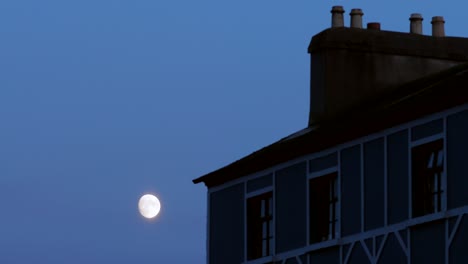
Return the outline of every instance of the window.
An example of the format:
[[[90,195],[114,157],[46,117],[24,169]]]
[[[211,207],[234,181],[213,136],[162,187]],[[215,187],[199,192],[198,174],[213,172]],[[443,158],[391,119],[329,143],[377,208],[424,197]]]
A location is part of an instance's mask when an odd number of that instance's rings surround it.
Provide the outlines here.
[[[421,216],[441,211],[442,209],[442,196],[444,192],[442,184],[442,178],[444,174],[444,162],[443,140],[441,139],[412,148],[412,211],[413,217]]]
[[[338,217],[337,213],[338,193],[337,178],[337,172],[311,179],[309,181],[309,237],[310,243],[315,243],[336,238]]]
[[[273,207],[272,192],[269,192],[247,199],[247,250],[248,260],[255,259],[271,255],[273,251],[272,249],[273,235]]]

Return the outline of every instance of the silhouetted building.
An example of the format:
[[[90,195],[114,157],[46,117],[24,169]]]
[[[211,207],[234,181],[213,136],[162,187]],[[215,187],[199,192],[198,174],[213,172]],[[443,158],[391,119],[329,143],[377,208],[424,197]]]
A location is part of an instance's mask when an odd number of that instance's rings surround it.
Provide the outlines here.
[[[342,264],[355,263],[437,263],[468,264],[468,147],[468,38],[445,37],[443,17],[432,18],[433,36],[422,35],[422,16],[414,13],[410,19],[411,33],[381,31],[379,23],[369,23],[367,29],[362,28],[362,11],[354,8],[351,13],[351,28],[344,27],[342,7],[334,7],[332,11],[332,27],[314,36],[307,51],[311,54],[311,103],[308,127],[215,171],[194,180],[194,184],[204,182],[208,188],[208,209],[207,260],[209,264],[299,263]]]

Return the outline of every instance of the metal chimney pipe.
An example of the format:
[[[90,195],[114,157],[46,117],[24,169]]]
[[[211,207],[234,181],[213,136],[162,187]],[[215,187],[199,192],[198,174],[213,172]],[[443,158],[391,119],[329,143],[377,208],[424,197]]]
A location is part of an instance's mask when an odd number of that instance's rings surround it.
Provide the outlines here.
[[[441,16],[433,16],[432,19],[431,23],[432,25],[432,36],[437,37],[445,37],[445,31],[444,26],[445,22],[443,17]]]
[[[410,33],[418,34],[422,35],[423,33],[423,29],[422,24],[423,18],[421,14],[417,13],[412,13],[409,19],[410,21]]]
[[[333,6],[331,11],[332,15],[332,28],[340,27],[344,27],[344,22],[343,13],[345,12],[342,6]]]
[[[350,25],[351,28],[362,28],[362,17],[364,14],[361,9],[354,8],[356,9],[352,9],[350,13],[351,20]]]

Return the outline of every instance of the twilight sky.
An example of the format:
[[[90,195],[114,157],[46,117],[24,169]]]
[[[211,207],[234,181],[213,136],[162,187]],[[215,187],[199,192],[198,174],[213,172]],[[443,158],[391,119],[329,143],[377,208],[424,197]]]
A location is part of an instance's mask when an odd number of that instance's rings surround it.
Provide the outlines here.
[[[375,0],[348,1],[314,0],[279,1],[275,0],[234,1],[212,0],[79,0],[4,0],[0,5],[0,263],[10,264],[25,263],[141,263],[205,263],[206,215],[206,188],[202,185],[193,185],[191,180],[227,164],[306,126],[309,106],[309,57],[307,47],[311,37],[330,26],[330,10],[332,5],[344,5],[347,26],[351,8],[363,8],[364,23],[380,21],[384,30],[409,32],[409,14],[416,12],[423,13],[424,33],[431,34],[430,21],[433,15],[445,16],[447,35],[468,37],[465,14],[468,6],[463,0],[444,5],[443,1]],[[137,211],[138,197],[147,192],[159,195],[163,208],[155,221],[144,220]]]

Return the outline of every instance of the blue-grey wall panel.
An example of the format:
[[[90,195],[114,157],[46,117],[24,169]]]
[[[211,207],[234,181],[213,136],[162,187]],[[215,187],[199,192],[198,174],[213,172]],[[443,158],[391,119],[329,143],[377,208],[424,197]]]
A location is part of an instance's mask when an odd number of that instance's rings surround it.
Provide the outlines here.
[[[384,209],[385,211],[384,202],[384,138],[380,138],[364,144],[364,199],[365,217],[364,221],[365,225],[365,230],[375,229],[384,226]]]
[[[352,249],[352,251],[349,259],[348,264],[364,264],[371,263],[368,256],[367,255],[363,248],[363,247],[359,241],[357,241]]]
[[[306,193],[306,162],[302,162],[276,172],[275,185],[275,199],[276,211],[275,215],[276,219],[276,253],[279,253],[302,247],[306,245],[306,202],[307,198]]]
[[[361,161],[360,145],[358,145],[342,150],[341,155],[341,191],[342,195],[341,202],[341,223],[342,231],[341,229],[342,236],[345,236],[361,232]]]
[[[445,263],[445,221],[437,221],[436,222],[432,222],[411,228],[411,263],[414,264],[439,263]]]
[[[388,205],[388,223],[391,224],[397,223],[408,219],[408,206],[409,202],[408,193],[408,183],[409,179],[408,172],[408,130],[404,130],[388,136],[387,139],[387,167]]]
[[[339,247],[329,247],[331,248],[327,248],[317,251],[315,251],[309,254],[310,262],[310,263],[331,264],[335,264],[340,263],[339,258],[340,256],[340,252]]]
[[[242,183],[211,193],[210,198],[210,209],[209,252],[210,264],[238,264],[242,262],[244,258],[244,184]]]
[[[299,264],[296,258],[294,257],[292,258],[286,259],[288,260],[284,263],[287,264]]]
[[[416,140],[431,136],[437,134],[442,133],[443,131],[443,120],[441,119],[436,119],[438,120],[431,121],[427,123],[413,127],[412,130],[411,138],[413,141]]]
[[[468,252],[467,254],[468,246],[468,219],[466,215],[465,215],[462,220],[456,232],[453,240],[450,246],[449,256],[450,264],[464,264],[468,263]]]
[[[397,264],[395,263],[402,264],[407,263],[407,258],[403,249],[396,237],[393,233],[390,233],[387,238],[383,249],[379,259],[377,263],[380,264]]]
[[[326,156],[313,159],[309,162],[309,172],[314,172],[319,171],[333,167],[337,166],[337,153],[335,152]]]
[[[269,175],[262,176],[255,179],[251,180],[247,182],[247,192],[249,192],[264,188],[270,186],[272,186],[273,183],[272,174],[267,174]]]
[[[302,264],[307,264],[307,261],[308,257],[307,259],[308,255],[306,254],[304,254],[300,256],[299,257],[302,262]]]
[[[464,111],[453,115],[449,116],[447,120],[447,198],[448,208],[450,209],[462,206],[468,205],[468,193],[467,189],[468,183],[468,135],[468,111]]]

